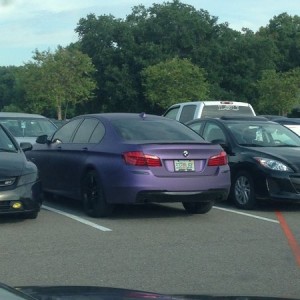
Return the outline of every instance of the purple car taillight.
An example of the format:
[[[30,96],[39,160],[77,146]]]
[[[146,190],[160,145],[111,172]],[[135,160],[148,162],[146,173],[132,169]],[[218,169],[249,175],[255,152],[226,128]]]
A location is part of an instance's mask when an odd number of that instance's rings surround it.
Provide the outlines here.
[[[222,151],[220,154],[210,157],[208,161],[208,166],[219,166],[228,164],[228,159],[227,155],[225,151]]]
[[[129,152],[123,153],[123,157],[126,163],[127,164],[137,166],[141,166],[158,167],[163,166],[159,157],[152,155],[142,153],[144,152],[136,151],[132,151],[134,152]]]

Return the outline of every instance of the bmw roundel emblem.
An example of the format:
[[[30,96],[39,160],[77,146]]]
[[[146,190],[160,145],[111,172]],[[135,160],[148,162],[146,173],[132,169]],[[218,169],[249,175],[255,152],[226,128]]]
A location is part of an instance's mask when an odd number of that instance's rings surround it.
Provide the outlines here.
[[[189,155],[189,152],[186,150],[183,151],[183,156],[186,157]]]

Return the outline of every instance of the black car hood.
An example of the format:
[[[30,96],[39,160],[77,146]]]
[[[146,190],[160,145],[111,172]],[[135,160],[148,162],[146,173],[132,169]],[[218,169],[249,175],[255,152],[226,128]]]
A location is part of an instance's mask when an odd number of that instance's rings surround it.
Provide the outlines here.
[[[24,168],[25,160],[23,155],[19,152],[0,152],[0,177],[20,176],[22,173]]]
[[[295,166],[300,170],[300,147],[253,147],[249,148],[247,147],[250,151],[251,148],[251,151],[255,151],[257,153],[254,155],[258,155],[268,154],[266,155],[271,156],[274,158],[276,157],[281,160],[291,164]]]
[[[144,299],[165,299],[163,300],[172,299],[192,299],[211,300],[215,299],[222,300],[220,299],[233,300],[242,300],[275,299],[289,299],[287,298],[262,297],[232,296],[220,296],[198,295],[171,295],[147,292],[134,290],[102,287],[84,286],[28,286],[26,287],[18,287],[16,289],[36,299],[43,299],[52,300],[57,299],[64,300],[62,299],[84,300],[82,299],[92,300],[97,299],[110,300],[114,299],[119,300]]]

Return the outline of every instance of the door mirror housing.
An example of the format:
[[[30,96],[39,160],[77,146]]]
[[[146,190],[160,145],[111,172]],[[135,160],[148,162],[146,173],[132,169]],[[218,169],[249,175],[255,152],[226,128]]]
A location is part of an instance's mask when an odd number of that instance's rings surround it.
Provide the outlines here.
[[[42,135],[38,137],[37,136],[36,143],[41,144],[46,144],[50,142],[48,139],[48,136],[46,135]]]
[[[29,151],[32,150],[32,146],[33,147],[31,143],[27,142],[22,142],[20,143],[20,147],[25,153],[25,151]]]

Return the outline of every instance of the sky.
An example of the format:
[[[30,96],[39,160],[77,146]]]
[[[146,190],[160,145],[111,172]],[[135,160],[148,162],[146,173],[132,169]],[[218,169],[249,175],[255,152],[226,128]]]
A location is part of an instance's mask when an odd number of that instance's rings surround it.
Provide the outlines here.
[[[20,66],[31,60],[35,49],[42,51],[49,50],[54,52],[58,45],[65,47],[72,42],[76,42],[78,39],[75,29],[80,18],[85,18],[88,14],[92,13],[97,16],[110,14],[117,18],[124,18],[131,13],[133,7],[142,3],[147,8],[151,6],[155,2],[161,4],[169,1],[165,0],[73,0],[0,0],[0,66]],[[198,10],[202,9],[207,10],[210,15],[218,17],[218,23],[228,22],[230,28],[237,30],[247,27],[255,32],[262,26],[266,26],[273,17],[285,12],[292,16],[296,15],[300,16],[300,0],[185,0],[181,0],[182,3],[191,5]]]

